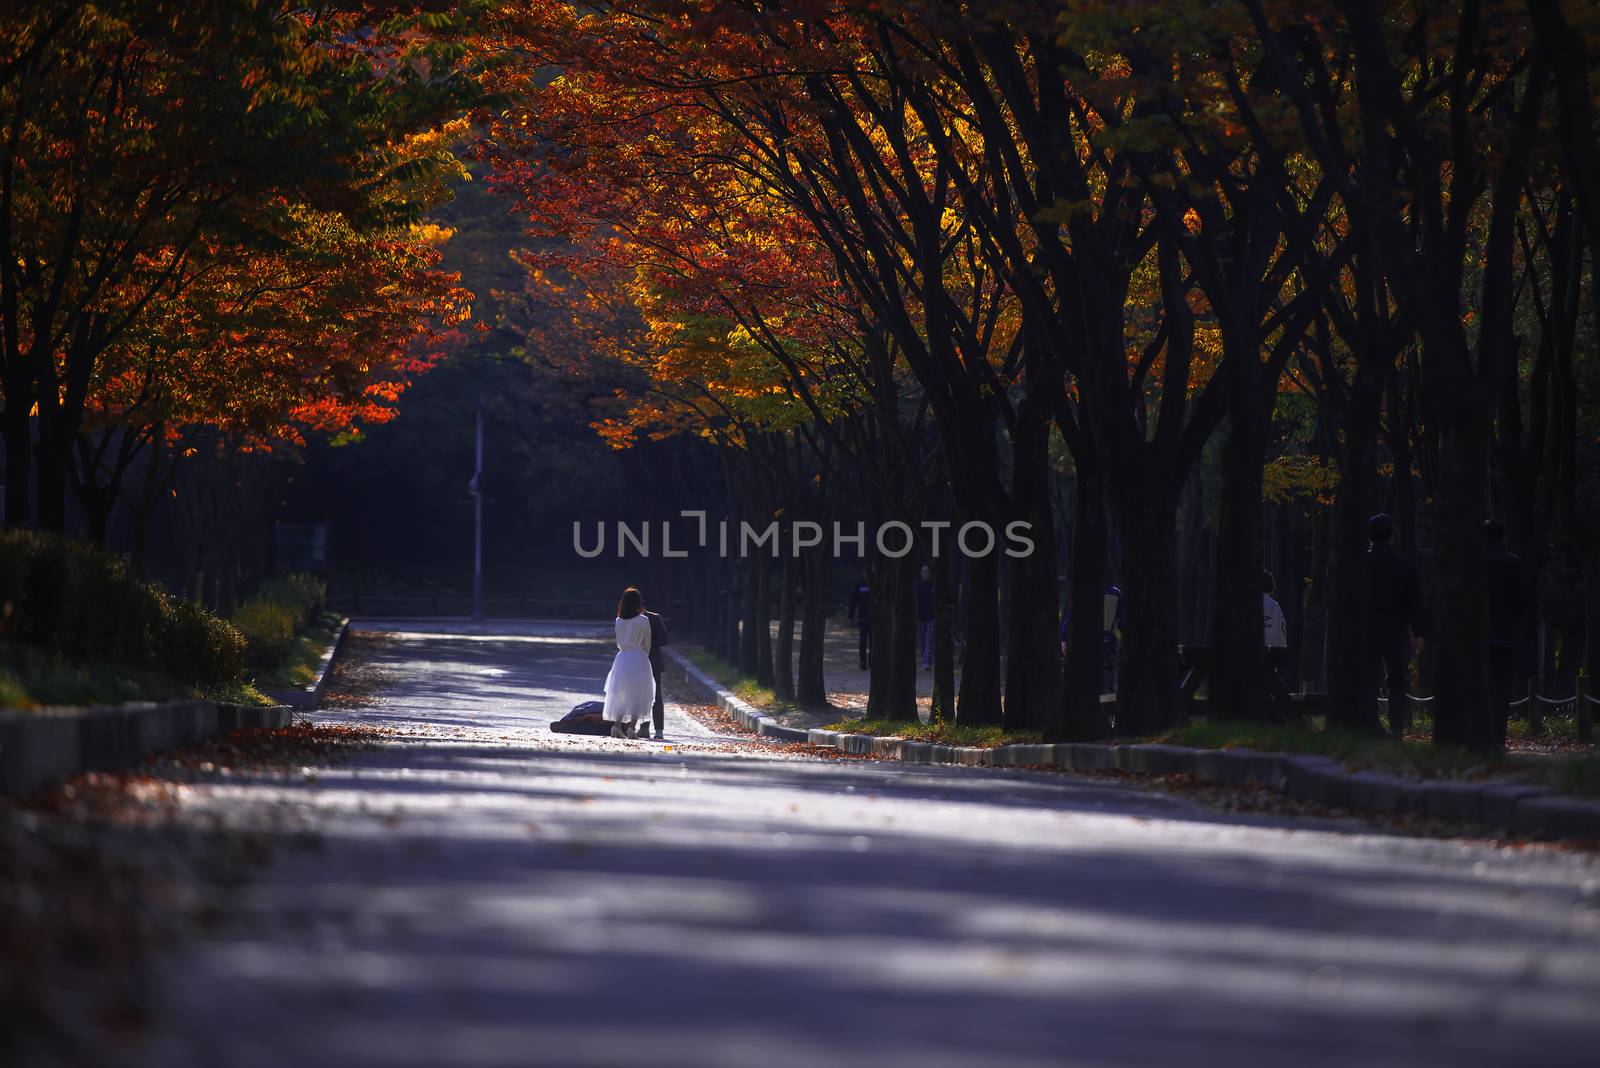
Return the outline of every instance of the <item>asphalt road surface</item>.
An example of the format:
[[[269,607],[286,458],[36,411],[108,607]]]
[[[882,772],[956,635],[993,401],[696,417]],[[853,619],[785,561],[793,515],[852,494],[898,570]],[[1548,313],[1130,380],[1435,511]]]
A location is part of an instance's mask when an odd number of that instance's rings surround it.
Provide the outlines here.
[[[341,766],[305,769],[290,780],[206,785],[187,792],[185,817],[289,839],[207,935],[164,963],[144,1064],[171,1066],[674,1066],[718,1068],[1132,1065],[1594,1065],[1600,1062],[1600,864],[1591,856],[1382,835],[1350,825],[1222,814],[1171,796],[1062,775],[802,757],[719,736],[672,708],[664,744],[552,735],[546,723],[599,691],[611,654],[594,632],[553,626],[365,622],[385,632],[383,696],[371,707],[320,717],[396,728],[396,739]]]

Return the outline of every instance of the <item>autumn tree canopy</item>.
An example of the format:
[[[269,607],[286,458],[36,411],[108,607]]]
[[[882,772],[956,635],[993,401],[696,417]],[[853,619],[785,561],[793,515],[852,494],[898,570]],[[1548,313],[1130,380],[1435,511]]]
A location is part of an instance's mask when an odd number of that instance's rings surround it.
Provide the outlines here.
[[[1209,665],[1208,699],[1250,721],[1282,715],[1261,633],[1262,570],[1296,546],[1297,673],[1324,685],[1330,723],[1375,731],[1381,718],[1371,671],[1366,517],[1393,512],[1403,550],[1424,560],[1432,602],[1422,670],[1437,741],[1490,751],[1503,743],[1482,654],[1490,635],[1482,521],[1505,520],[1530,604],[1562,566],[1600,590],[1587,483],[1593,449],[1600,162],[1594,135],[1600,22],[1572,2],[1103,4],[1017,0],[975,7],[854,0],[637,0],[579,5],[552,0],[295,4],[123,2],[12,5],[0,49],[0,359],[8,521],[61,527],[69,487],[95,528],[143,449],[178,445],[199,428],[238,449],[268,449],[381,421],[466,322],[470,297],[437,263],[448,232],[427,219],[473,165],[513,213],[524,274],[516,348],[571,379],[622,383],[593,418],[598,434],[631,456],[671,439],[697,440],[718,462],[695,475],[732,515],[901,521],[919,532],[914,555],[870,559],[864,571],[884,649],[872,673],[873,711],[903,717],[914,710],[918,560],[936,564],[939,714],[1069,739],[1162,732],[1189,711],[1180,658]],[[818,701],[827,562],[814,555],[790,564],[705,564],[708,631],[756,674]],[[1028,526],[1036,551],[1014,560],[940,558],[929,530],[975,521]],[[1588,595],[1594,621],[1556,640],[1566,666],[1600,656],[1600,597]],[[1519,672],[1542,675],[1539,618],[1519,622]],[[1124,594],[1118,622],[1102,620],[1104,586],[1114,579]],[[1098,691],[1115,640],[1116,711]],[[779,653],[766,639],[770,604],[779,604]],[[799,676],[787,643],[803,612]],[[1396,697],[1386,718],[1403,730],[1408,701]]]
[[[92,519],[103,514],[142,443],[200,425],[238,429],[257,448],[296,439],[300,427],[331,431],[386,416],[407,379],[427,364],[430,338],[464,318],[468,296],[439,273],[424,215],[462,174],[453,152],[466,131],[462,111],[477,91],[469,80],[451,74],[473,6],[444,14],[422,5],[352,4],[313,10],[273,2],[177,4],[132,0],[115,4],[22,3],[3,15],[0,108],[6,134],[0,149],[0,296],[8,522],[61,527],[68,484],[77,488]]]
[[[483,151],[543,246],[532,282],[596,330],[580,350],[633,361],[648,383],[605,432],[623,446],[644,429],[720,434],[742,449],[750,426],[815,436],[884,398],[899,417],[880,421],[880,441],[905,441],[921,412],[937,432],[928,455],[956,513],[1053,523],[1045,489],[1053,440],[1068,452],[1076,487],[1068,619],[1094,619],[1109,538],[1119,549],[1125,610],[1117,729],[1156,730],[1177,715],[1178,514],[1190,475],[1213,440],[1221,441],[1212,694],[1246,718],[1266,715],[1259,613],[1264,472],[1300,472],[1308,494],[1328,493],[1324,471],[1339,471],[1324,565],[1342,577],[1324,587],[1332,718],[1371,728],[1378,714],[1359,679],[1364,658],[1364,521],[1390,496],[1424,509],[1440,570],[1438,655],[1464,668],[1441,676],[1439,739],[1493,747],[1474,650],[1485,642],[1480,520],[1520,505],[1490,442],[1521,432],[1529,371],[1540,381],[1557,340],[1544,325],[1520,335],[1518,312],[1549,313],[1538,262],[1559,230],[1566,321],[1592,301],[1594,232],[1578,223],[1590,200],[1574,179],[1593,167],[1594,20],[1576,5],[1500,3],[1425,6],[1230,3],[1198,12],[1171,4],[1010,3],[974,10],[869,3],[628,2],[593,6],[507,4],[493,24],[516,57],[494,77],[509,99],[484,130]],[[1004,672],[995,575],[969,564],[961,717],[1039,725],[1061,738],[1105,730],[1090,688],[1099,625],[1071,635],[1066,675],[1057,679],[1053,548],[1039,571],[1009,566]],[[1292,435],[1317,456],[1285,457],[1282,417],[1305,392],[1325,433]]]

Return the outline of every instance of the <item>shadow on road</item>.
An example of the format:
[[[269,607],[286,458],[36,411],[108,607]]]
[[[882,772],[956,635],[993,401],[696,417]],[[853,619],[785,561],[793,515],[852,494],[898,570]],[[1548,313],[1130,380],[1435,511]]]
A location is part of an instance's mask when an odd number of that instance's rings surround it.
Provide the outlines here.
[[[393,722],[463,730],[468,737],[406,737],[314,776],[234,783],[196,801],[196,813],[280,812],[283,837],[316,831],[319,850],[288,855],[239,901],[223,934],[187,957],[146,1063],[477,1065],[891,1066],[1230,1063],[1317,1065],[1591,1063],[1600,991],[1600,895],[1592,862],[1211,812],[1177,799],[1059,775],[792,758],[549,735],[540,725],[608,661],[603,646],[422,638],[385,647],[397,682],[372,713]]]

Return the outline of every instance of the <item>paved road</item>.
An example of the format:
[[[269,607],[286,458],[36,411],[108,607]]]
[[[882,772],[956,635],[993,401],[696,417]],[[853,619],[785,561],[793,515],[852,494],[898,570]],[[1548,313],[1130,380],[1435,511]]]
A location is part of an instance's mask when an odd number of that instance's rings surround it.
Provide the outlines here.
[[[200,787],[186,804],[192,816],[250,826],[273,810],[321,847],[285,850],[211,935],[167,968],[150,1065],[645,1066],[893,1066],[1595,1064],[1600,1050],[1600,866],[1591,858],[1375,835],[1344,826],[1225,816],[1170,797],[1065,776],[786,757],[717,737],[673,709],[666,744],[552,736],[544,724],[599,687],[609,655],[581,631],[503,626],[493,633],[396,621],[383,661],[391,676],[378,705],[331,719],[377,723],[412,732],[346,766],[308,770],[295,782]]]

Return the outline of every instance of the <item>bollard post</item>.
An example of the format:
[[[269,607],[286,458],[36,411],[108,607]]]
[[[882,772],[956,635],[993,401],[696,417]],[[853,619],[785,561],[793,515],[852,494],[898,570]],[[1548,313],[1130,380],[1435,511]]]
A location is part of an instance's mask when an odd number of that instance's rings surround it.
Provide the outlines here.
[[[1530,677],[1528,681],[1528,692],[1529,706],[1528,710],[1529,738],[1536,738],[1543,734],[1544,714],[1542,699],[1536,679]]]
[[[1589,680],[1587,676],[1576,679],[1574,712],[1578,739],[1581,744],[1592,744],[1594,732],[1593,716],[1590,696],[1587,691]]]

